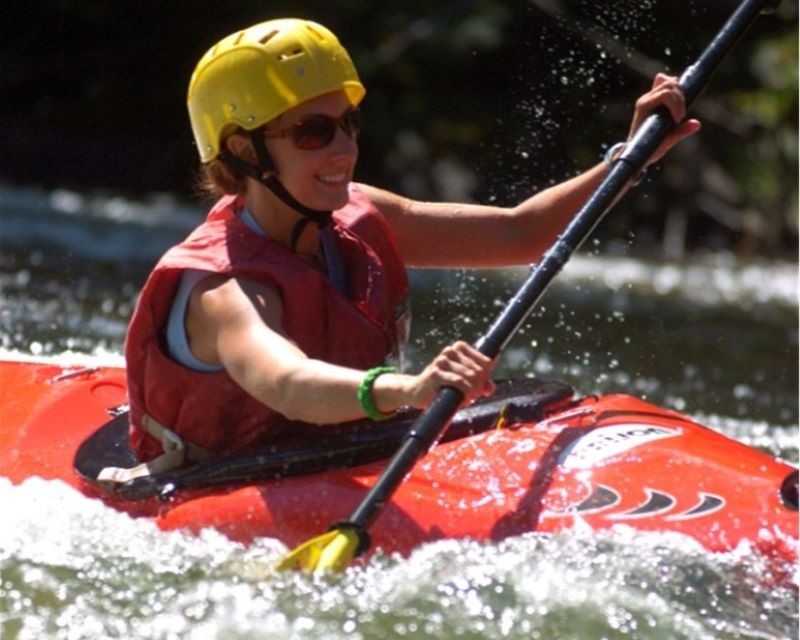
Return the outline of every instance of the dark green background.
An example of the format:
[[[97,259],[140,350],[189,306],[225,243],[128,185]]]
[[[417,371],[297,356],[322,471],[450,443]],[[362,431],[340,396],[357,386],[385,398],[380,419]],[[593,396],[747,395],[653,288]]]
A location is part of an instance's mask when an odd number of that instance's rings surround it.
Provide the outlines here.
[[[197,162],[185,111],[185,90],[194,65],[207,48],[226,34],[264,19],[291,15],[315,19],[335,31],[351,53],[368,88],[358,178],[422,198],[466,198],[510,204],[597,161],[605,146],[625,137],[634,99],[647,88],[652,71],[664,68],[677,74],[698,54],[735,7],[735,2],[550,0],[386,2],[367,0],[260,2],[246,0],[175,2],[65,0],[32,3],[3,27],[0,180],[6,183],[114,191],[133,195],[162,189],[190,197]],[[694,112],[706,125],[701,135],[675,152],[636,193],[629,196],[599,232],[602,240],[636,237],[636,248],[678,258],[687,249],[709,248],[793,258],[797,251],[797,4],[785,1],[778,14],[760,19],[718,73]]]

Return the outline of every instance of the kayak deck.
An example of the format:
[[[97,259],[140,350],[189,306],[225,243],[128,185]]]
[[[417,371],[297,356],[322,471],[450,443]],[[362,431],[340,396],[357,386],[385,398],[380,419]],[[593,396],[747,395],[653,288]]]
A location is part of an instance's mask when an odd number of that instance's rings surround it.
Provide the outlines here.
[[[728,438],[681,415],[622,394],[571,400],[561,385],[551,400],[537,407],[538,414],[507,411],[504,420],[498,421],[503,406],[526,405],[525,394],[513,392],[485,411],[481,428],[462,418],[463,434],[434,448],[415,467],[371,529],[374,548],[405,553],[425,542],[445,538],[496,540],[533,531],[555,533],[583,524],[598,530],[623,525],[642,531],[664,531],[688,535],[711,551],[728,551],[745,541],[764,554],[792,562],[797,560],[797,470],[791,465]],[[358,465],[320,468],[319,459],[305,458],[288,474],[217,485],[187,483],[167,492],[170,482],[163,482],[140,500],[105,492],[102,499],[118,509],[155,518],[160,528],[198,531],[212,526],[236,541],[248,542],[259,536],[276,537],[291,548],[348,517],[383,470],[383,460],[351,460]],[[114,367],[64,368],[54,364],[0,361],[0,398],[3,416],[0,431],[0,469],[15,484],[31,476],[63,480],[90,496],[100,490],[72,467],[76,453],[126,402],[124,369]],[[127,445],[123,420],[119,420],[109,443],[123,450]],[[537,383],[527,382],[528,396]],[[336,431],[332,443],[345,436]]]
[[[398,448],[421,412],[407,409],[389,420],[377,424],[367,419],[333,425],[290,424],[276,442],[249,448],[247,452],[214,459],[177,469],[120,483],[99,482],[97,478],[105,467],[131,468],[139,462],[128,443],[128,414],[122,412],[96,431],[80,445],[75,456],[75,469],[89,490],[105,498],[117,500],[138,500],[157,496],[160,500],[179,498],[179,491],[189,489],[193,491],[223,487],[228,488],[333,469],[349,468],[390,457]],[[490,398],[483,398],[457,412],[441,442],[464,438],[497,427],[500,419],[517,422],[536,422],[557,408],[571,404],[574,390],[564,383],[534,380],[497,381],[497,392]]]

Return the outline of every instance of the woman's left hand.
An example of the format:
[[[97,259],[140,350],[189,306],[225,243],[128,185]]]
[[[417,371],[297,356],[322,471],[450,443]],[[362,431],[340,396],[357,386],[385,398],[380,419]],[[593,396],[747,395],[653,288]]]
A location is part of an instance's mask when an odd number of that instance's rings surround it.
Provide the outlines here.
[[[636,101],[634,114],[631,124],[629,136],[629,141],[643,122],[657,108],[663,106],[668,110],[673,120],[678,126],[669,134],[658,148],[652,158],[651,163],[655,162],[665,155],[667,151],[681,140],[694,134],[701,129],[701,122],[695,119],[684,120],[686,116],[686,106],[684,96],[679,84],[677,77],[660,73],[655,76],[651,89]]]

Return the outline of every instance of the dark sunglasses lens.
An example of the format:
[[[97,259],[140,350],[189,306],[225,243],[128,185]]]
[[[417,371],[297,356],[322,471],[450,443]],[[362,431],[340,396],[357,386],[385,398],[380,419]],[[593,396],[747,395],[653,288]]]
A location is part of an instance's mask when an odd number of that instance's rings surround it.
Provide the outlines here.
[[[293,135],[294,144],[299,149],[308,150],[319,149],[330,144],[334,137],[336,132],[336,122],[333,118],[323,115],[314,115],[305,119],[295,127]]]
[[[350,109],[339,118],[335,118],[324,114],[313,115],[304,119],[295,126],[293,133],[294,144],[298,149],[307,150],[321,149],[332,142],[336,134],[336,129],[339,125],[350,138],[355,139],[359,133],[361,124],[359,111],[355,109]]]

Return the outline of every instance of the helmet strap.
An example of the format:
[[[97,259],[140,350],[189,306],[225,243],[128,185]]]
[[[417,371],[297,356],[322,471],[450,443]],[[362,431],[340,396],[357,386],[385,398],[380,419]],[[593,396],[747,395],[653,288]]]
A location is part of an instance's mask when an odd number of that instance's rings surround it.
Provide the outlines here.
[[[267,188],[285,204],[303,216],[294,226],[291,237],[291,249],[294,251],[304,230],[310,222],[315,223],[319,229],[323,229],[330,224],[332,211],[318,210],[307,207],[298,201],[286,188],[278,178],[275,165],[266,147],[261,129],[250,131],[250,137],[258,159],[258,166],[245,161],[226,150],[220,153],[219,158],[232,169],[253,178]]]

